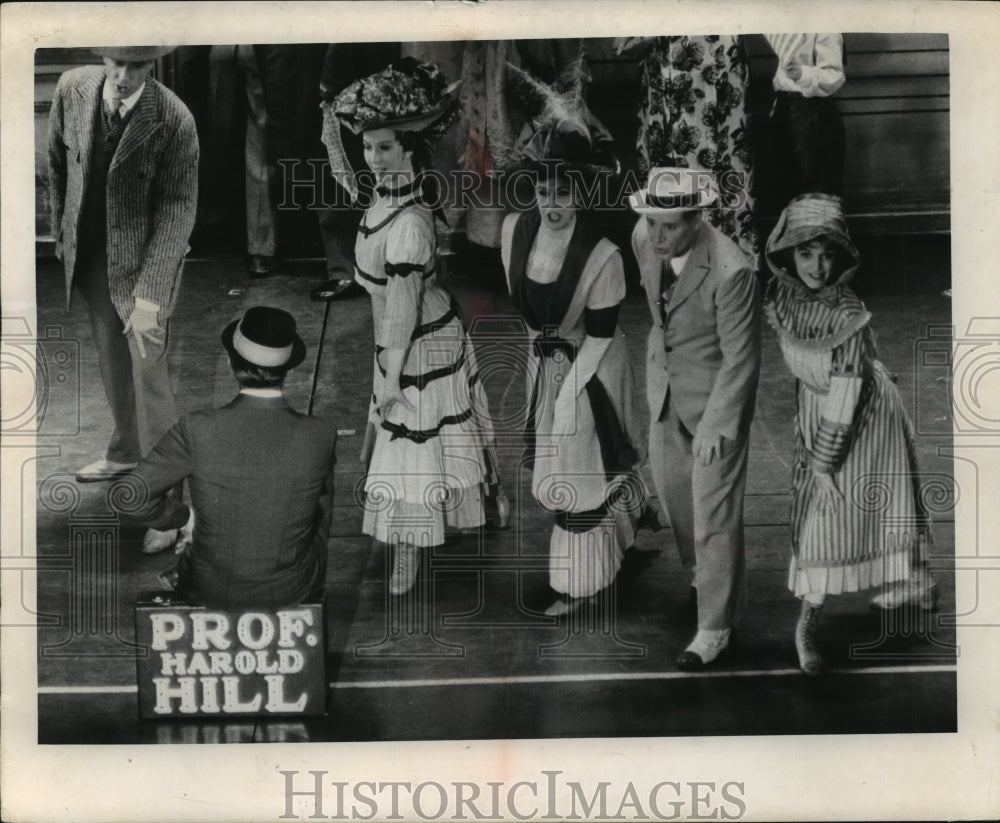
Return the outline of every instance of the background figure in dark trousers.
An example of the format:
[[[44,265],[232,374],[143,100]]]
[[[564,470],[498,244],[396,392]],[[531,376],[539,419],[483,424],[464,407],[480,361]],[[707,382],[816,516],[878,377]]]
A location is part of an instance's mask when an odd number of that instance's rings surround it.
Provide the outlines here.
[[[229,166],[237,94],[246,98],[246,130],[244,148],[246,221],[248,272],[251,276],[265,276],[273,271],[279,230],[278,211],[282,190],[277,161],[282,158],[299,158],[297,126],[300,77],[298,47],[291,45],[212,45],[209,55],[209,137],[205,169],[209,176],[206,181],[208,200],[212,205],[206,216],[209,222],[218,222],[228,205],[230,190],[221,176]]]
[[[344,188],[331,180],[326,191],[326,202],[329,207],[318,210],[317,217],[325,254],[328,281],[318,288],[339,297],[362,294],[362,290],[353,283],[354,249],[358,226],[365,209],[351,203]],[[400,43],[334,43],[327,46],[319,88],[322,99],[329,103],[352,82],[380,71],[400,58]],[[345,151],[353,169],[365,168],[360,140],[345,133],[342,137]],[[356,180],[361,188],[360,197],[362,202],[370,202],[372,186],[364,187],[364,175]]]
[[[817,34],[788,33],[764,35],[778,57],[778,65],[773,84],[776,96],[771,115],[778,177],[776,182],[782,204],[801,193],[820,192],[840,195],[842,191],[845,144],[844,125],[836,103],[831,97],[845,82],[843,62],[843,36],[839,34]]]
[[[99,49],[105,66],[83,66],[64,73],[57,84],[50,116],[49,151],[51,197],[57,253],[65,268],[67,306],[75,286],[87,303],[104,386],[116,427],[105,455],[77,472],[78,482],[106,481],[132,468],[177,418],[168,365],[169,319],[177,299],[182,265],[196,214],[199,147],[194,121],[188,109],[173,93],[148,76],[156,59],[169,52],[170,48],[128,47]],[[172,546],[177,532],[148,532],[143,550],[152,553]]]

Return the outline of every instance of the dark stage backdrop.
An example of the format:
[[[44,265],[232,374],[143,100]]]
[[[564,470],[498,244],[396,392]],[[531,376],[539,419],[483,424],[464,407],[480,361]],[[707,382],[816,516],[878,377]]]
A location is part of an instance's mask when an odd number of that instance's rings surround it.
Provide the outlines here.
[[[847,81],[836,97],[845,121],[847,140],[845,194],[854,233],[922,234],[949,231],[949,71],[948,38],[946,34],[846,34]],[[590,97],[592,108],[613,133],[624,165],[633,165],[639,98],[639,69],[635,59],[614,56],[609,39],[584,40],[593,77]],[[773,170],[768,115],[773,97],[771,86],[776,60],[761,34],[745,37],[751,65],[750,112],[756,167],[758,211],[763,237],[781,208],[768,195],[767,181]],[[59,73],[76,64],[100,62],[88,49],[40,49],[36,55],[34,108],[36,143],[36,229],[39,255],[51,254],[52,246],[46,186],[45,147],[49,106]],[[158,63],[156,76],[179,93],[191,108],[203,132],[207,118],[207,47],[184,47]],[[323,255],[314,214],[289,215],[297,254]],[[317,115],[303,123],[302,156],[325,156],[318,138],[318,111],[312,104],[302,109]],[[302,46],[302,75],[317,74],[309,92],[317,88],[322,60],[322,45]],[[233,252],[241,248],[242,238],[233,236]],[[234,146],[233,157],[242,157],[240,146]],[[621,215],[623,226],[631,221],[628,214]]]

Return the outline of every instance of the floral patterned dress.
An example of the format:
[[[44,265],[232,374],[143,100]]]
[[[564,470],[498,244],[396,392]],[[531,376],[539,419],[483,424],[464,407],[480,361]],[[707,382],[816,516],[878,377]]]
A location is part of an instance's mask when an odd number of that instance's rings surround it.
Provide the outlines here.
[[[652,167],[698,167],[714,172],[719,180],[722,207],[711,212],[710,221],[736,242],[756,266],[759,260],[760,247],[753,215],[753,159],[749,136],[747,97],[749,71],[745,48],[735,35],[707,35],[622,39],[616,43],[619,52],[643,45],[647,50],[642,58],[640,126],[637,141],[640,174],[645,178]]]

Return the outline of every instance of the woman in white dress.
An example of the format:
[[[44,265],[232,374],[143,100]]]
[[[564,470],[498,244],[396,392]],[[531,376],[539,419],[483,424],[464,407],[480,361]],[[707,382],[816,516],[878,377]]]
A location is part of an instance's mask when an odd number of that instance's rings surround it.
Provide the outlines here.
[[[437,282],[434,195],[419,172],[426,170],[429,147],[452,123],[456,108],[445,79],[434,65],[405,57],[385,70],[349,85],[331,105],[334,118],[362,136],[365,160],[376,177],[375,197],[360,224],[355,251],[355,281],[371,295],[375,338],[375,362],[368,428],[375,433],[365,485],[364,532],[395,549],[389,592],[401,595],[416,582],[422,548],[443,544],[446,527],[465,529],[485,524],[484,503],[492,488],[504,521],[507,511],[492,455],[492,430],[474,353],[455,302]]]
[[[577,185],[615,167],[607,132],[584,108],[561,105],[562,96],[543,114],[524,150],[525,166],[534,172],[536,208],[506,217],[501,234],[501,252],[513,304],[530,327],[526,464],[532,468],[532,495],[555,520],[550,540],[549,584],[558,597],[545,613],[557,616],[571,611],[612,584],[640,525],[658,526],[638,471],[642,441],[633,389],[634,380],[623,331],[617,326],[619,308],[627,293],[621,251],[600,233],[584,207],[583,193],[601,188]]]

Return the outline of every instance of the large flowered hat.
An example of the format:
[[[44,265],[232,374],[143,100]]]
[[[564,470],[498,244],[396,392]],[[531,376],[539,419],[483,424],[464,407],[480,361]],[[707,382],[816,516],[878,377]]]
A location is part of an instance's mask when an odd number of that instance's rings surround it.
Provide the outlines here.
[[[346,87],[333,102],[333,111],[339,120],[356,134],[366,130],[389,128],[394,130],[424,132],[431,143],[442,135],[452,123],[457,113],[457,99],[453,95],[455,84],[451,86],[435,64],[406,57],[379,72],[357,81]]]
[[[550,86],[516,66],[507,63],[507,93],[521,105],[531,119],[523,131],[514,150],[520,166],[541,174],[572,169],[589,174],[619,171],[619,164],[613,152],[613,139],[609,131],[590,110],[585,101],[586,90],[590,79],[582,54],[566,71],[555,86]]]
[[[458,83],[450,84],[435,64],[407,57],[374,74],[350,84],[333,101],[320,103],[323,113],[322,143],[327,147],[333,178],[345,188],[354,201],[359,197],[359,186],[342,142],[341,124],[357,135],[366,130],[388,128],[398,131],[421,132],[429,145],[435,143],[453,123],[457,115],[458,102],[453,93]]]
[[[839,250],[841,272],[836,281],[826,286],[845,284],[854,275],[860,264],[860,256],[848,233],[844,204],[839,196],[823,193],[809,193],[800,195],[791,200],[782,213],[767,242],[766,255],[769,266],[774,274],[783,282],[789,285],[801,286],[792,261],[792,253],[796,247],[822,236],[830,240]]]

